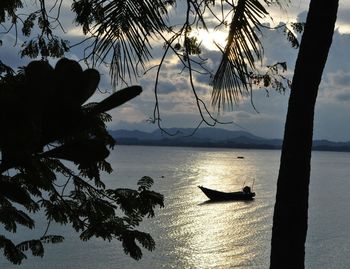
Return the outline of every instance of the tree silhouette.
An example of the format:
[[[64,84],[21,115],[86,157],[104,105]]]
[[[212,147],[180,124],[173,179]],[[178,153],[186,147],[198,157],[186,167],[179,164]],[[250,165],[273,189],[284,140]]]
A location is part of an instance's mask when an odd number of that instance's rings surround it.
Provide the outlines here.
[[[142,253],[136,241],[149,250],[154,250],[155,243],[150,235],[135,229],[145,216],[154,216],[154,206],[163,206],[163,196],[150,190],[153,180],[147,176],[138,181],[138,189],[107,189],[99,176],[101,171],[112,172],[112,168],[106,160],[116,141],[107,133],[105,122],[112,119],[106,112],[121,105],[141,93],[141,86],[132,86],[116,92],[99,103],[90,103],[83,105],[95,91],[99,83],[100,75],[95,69],[82,70],[78,62],[62,58],[57,63],[54,69],[47,61],[31,61],[20,73],[15,73],[9,69],[2,73],[0,81],[0,146],[2,157],[0,165],[0,221],[7,232],[16,233],[18,224],[33,230],[36,224],[29,214],[43,210],[49,226],[51,222],[69,224],[79,233],[82,240],[98,237],[108,240],[116,239],[121,241],[125,252],[135,259],[141,259]],[[26,257],[25,251],[30,250],[34,256],[44,256],[44,243],[57,243],[63,240],[63,236],[48,234],[48,228],[41,237],[18,243],[14,242],[2,235],[0,237],[0,248],[4,248],[4,255],[12,262],[18,264]],[[71,168],[65,161],[73,162],[77,168]]]
[[[338,7],[338,0],[326,1],[322,0],[318,1],[311,0],[305,27],[295,68],[288,108],[277,187],[276,199],[273,222],[271,258],[270,268],[304,268],[305,250],[305,243],[307,231],[309,184],[310,178],[311,156],[314,110],[319,86],[331,43],[334,30]]]
[[[77,64],[71,62],[72,74],[84,74],[91,79],[78,93],[74,91],[81,84],[73,79],[65,86],[66,81],[60,77],[60,65],[66,64],[69,60],[63,60],[54,69],[47,64],[39,63],[46,80],[50,81],[56,76],[61,79],[62,95],[55,90],[58,104],[41,108],[41,102],[29,108],[30,113],[22,117],[24,107],[28,107],[26,100],[44,100],[51,91],[43,91],[44,87],[35,88],[36,92],[28,91],[29,97],[16,98],[22,89],[35,86],[38,78],[25,73],[13,74],[2,64],[0,70],[7,75],[1,77],[3,100],[7,101],[2,107],[7,108],[26,132],[23,136],[19,135],[12,121],[3,116],[1,121],[9,125],[2,137],[3,171],[16,166],[19,175],[13,180],[8,176],[2,176],[3,184],[8,185],[8,191],[3,195],[5,203],[11,212],[17,212],[8,201],[13,194],[12,181],[22,193],[18,197],[27,197],[21,203],[26,205],[28,210],[38,210],[30,195],[42,195],[32,187],[34,178],[39,187],[51,194],[50,198],[41,202],[40,206],[46,208],[49,219],[64,223],[69,222],[79,231],[83,231],[81,239],[87,239],[94,235],[110,240],[112,235],[101,227],[109,227],[116,238],[125,242],[126,252],[137,258],[141,255],[134,242],[137,238],[147,249],[152,249],[153,244],[150,238],[131,229],[140,222],[140,217],[153,213],[153,206],[162,204],[162,196],[149,191],[151,181],[147,178],[141,181],[138,192],[121,190],[104,190],[99,175],[100,169],[111,170],[105,162],[108,148],[114,145],[107,133],[103,122],[111,119],[105,112],[105,107],[113,107],[114,97],[97,104],[81,105],[96,85],[97,74],[93,69],[82,71]],[[95,64],[109,62],[113,82],[124,81],[138,73],[138,66],[144,68],[151,55],[151,41],[158,36],[164,44],[164,54],[156,67],[155,90],[156,105],[154,111],[153,121],[159,123],[161,119],[157,96],[157,87],[163,63],[170,52],[177,58],[187,72],[197,106],[203,122],[212,126],[219,122],[209,111],[197,94],[194,82],[194,72],[204,72],[212,77],[213,89],[212,103],[221,109],[226,103],[231,106],[242,95],[250,95],[254,86],[273,87],[279,91],[287,88],[280,81],[279,69],[286,70],[286,63],[280,63],[267,67],[266,72],[259,72],[255,66],[262,58],[263,52],[259,37],[263,19],[269,16],[267,6],[274,4],[280,5],[280,1],[258,0],[238,0],[233,3],[221,1],[218,10],[216,1],[185,1],[185,17],[182,25],[168,25],[168,9],[176,5],[176,0],[149,0],[145,1],[121,0],[74,0],[72,8],[75,15],[75,20],[82,28],[87,37],[84,58]],[[311,3],[307,29],[303,37],[303,47],[299,53],[288,112],[275,209],[271,259],[271,268],[284,268],[288,257],[296,257],[293,269],[303,267],[306,225],[313,110],[319,82],[330,43],[335,15],[333,5],[337,1],[331,1],[330,7],[322,0],[319,4]],[[50,16],[43,0],[39,0],[40,8],[23,18],[16,11],[22,7],[22,0],[0,2],[0,22],[9,22],[8,31],[21,25],[22,34],[26,37],[21,56],[38,57],[62,57],[71,47],[68,41],[54,35],[55,29],[60,26],[59,17]],[[222,53],[222,59],[217,71],[213,73],[206,68],[205,61],[200,57],[201,47],[191,30],[196,27],[207,29],[206,15],[216,18],[217,28],[230,26],[226,47],[217,46]],[[76,187],[67,202],[61,202],[66,198],[52,189],[56,178],[54,172],[64,173]],[[6,249],[7,256],[18,262],[23,258],[20,246],[16,246],[4,237],[0,245]],[[76,162],[81,175],[94,181],[95,186],[86,187],[86,181],[64,166],[58,159],[66,159]],[[126,228],[116,229],[122,223],[120,219],[115,219],[112,213],[118,206],[127,214]],[[293,47],[298,47],[298,41],[290,30],[285,26],[286,35]],[[78,154],[83,149],[99,152],[93,160],[89,154]],[[102,226],[97,225],[93,216],[96,212],[104,221]],[[18,213],[17,223],[25,223],[32,228],[32,222],[23,222],[22,213]],[[33,37],[32,28],[37,24],[39,28],[39,34]],[[42,150],[45,146],[54,141],[55,149]],[[124,91],[115,93],[129,100],[129,94]],[[83,225],[80,218],[75,216],[87,216],[88,223]],[[139,88],[132,87],[131,96],[138,94]],[[63,0],[58,0],[55,5],[59,12]],[[321,35],[317,30],[320,25],[326,28]],[[108,197],[114,206],[104,202],[103,197]],[[294,29],[302,32],[302,24],[297,24]],[[4,226],[15,231],[13,222]],[[289,230],[294,223],[292,236],[288,236]],[[68,102],[62,111],[59,105]],[[209,114],[209,121],[205,118],[204,113]],[[19,151],[19,144],[26,150]],[[124,202],[131,198],[131,205]],[[315,45],[311,47],[310,36]],[[26,67],[29,74],[32,67]],[[12,109],[16,104],[20,109]],[[35,95],[40,98],[29,99]],[[144,203],[144,196],[149,203]]]
[[[24,15],[18,11],[22,4],[21,0],[12,2],[4,2],[3,17],[0,13],[0,23],[6,20],[5,29],[15,35],[19,33],[24,36],[24,41],[21,45],[21,56],[34,58],[39,57],[61,57],[72,48],[81,48],[84,60],[93,66],[108,65],[113,85],[128,84],[136,76],[156,70],[154,87],[155,97],[154,113],[149,122],[156,123],[161,128],[161,113],[158,100],[158,88],[163,72],[168,72],[164,64],[167,59],[177,59],[180,73],[187,73],[188,80],[200,117],[201,122],[211,126],[221,123],[197,92],[196,77],[200,74],[210,80],[213,86],[213,104],[220,107],[238,100],[239,96],[250,96],[253,87],[273,88],[283,92],[288,86],[288,79],[280,74],[286,71],[286,63],[282,62],[256,68],[258,63],[262,64],[263,52],[260,40],[262,33],[261,29],[268,26],[262,24],[270,18],[268,10],[273,5],[281,6],[280,0],[239,0],[232,3],[225,1],[207,1],[187,0],[180,5],[183,9],[181,23],[171,22],[172,15],[170,11],[178,6],[176,0],[148,0],[135,2],[131,0],[57,0],[54,5],[48,7],[45,0],[38,0],[39,8]],[[211,63],[202,56],[202,45],[195,35],[196,30],[208,30],[210,24],[215,30],[230,31],[226,46],[216,44],[223,56],[218,69],[212,70]],[[72,3],[72,15],[77,25],[81,27],[86,38],[80,42],[72,44],[60,36],[55,34],[64,28],[60,21],[62,2]],[[298,42],[294,32],[302,29],[301,24],[290,23],[280,27],[293,47],[298,47]],[[158,64],[149,65],[153,53],[152,43],[163,44],[163,54]],[[40,33],[33,31],[37,25]],[[216,94],[221,90],[225,95]]]

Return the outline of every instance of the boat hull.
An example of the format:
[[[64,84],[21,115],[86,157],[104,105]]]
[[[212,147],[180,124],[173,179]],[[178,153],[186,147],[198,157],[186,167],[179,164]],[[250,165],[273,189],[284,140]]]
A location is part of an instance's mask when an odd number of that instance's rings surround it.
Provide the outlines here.
[[[255,194],[256,193],[252,192],[247,193],[242,191],[234,192],[223,192],[210,189],[200,186],[198,186],[202,191],[210,200],[215,201],[222,201],[237,200],[235,201],[253,200],[255,196]]]

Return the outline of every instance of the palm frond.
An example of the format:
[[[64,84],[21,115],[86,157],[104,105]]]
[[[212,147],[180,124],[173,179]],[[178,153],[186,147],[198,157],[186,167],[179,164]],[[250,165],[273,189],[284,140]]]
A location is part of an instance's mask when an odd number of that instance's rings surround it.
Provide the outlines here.
[[[260,32],[260,19],[264,18],[269,14],[259,0],[238,0],[232,20],[226,45],[222,51],[223,55],[218,69],[213,79],[212,105],[217,106],[219,110],[227,104],[232,108],[233,104],[237,102],[241,95],[248,94],[251,87],[249,80],[249,74],[255,67],[255,61],[261,60],[263,49],[257,33]]]
[[[114,1],[108,0],[91,0],[91,10],[93,14],[95,10],[99,10],[99,16],[90,15],[90,20],[78,15],[84,12],[79,10],[79,5],[75,10],[77,13],[77,22],[84,25],[87,21],[93,26],[89,29],[95,39],[93,49],[94,55],[98,61],[102,62],[108,57],[112,57],[111,66],[111,73],[113,81],[119,78],[126,78],[136,74],[136,65],[139,64],[144,67],[146,61],[150,59],[151,55],[150,51],[151,47],[150,41],[151,35],[154,36],[156,32],[165,30],[167,29],[164,17],[167,13],[167,1],[161,0],[146,0],[142,1],[126,0],[118,0]]]

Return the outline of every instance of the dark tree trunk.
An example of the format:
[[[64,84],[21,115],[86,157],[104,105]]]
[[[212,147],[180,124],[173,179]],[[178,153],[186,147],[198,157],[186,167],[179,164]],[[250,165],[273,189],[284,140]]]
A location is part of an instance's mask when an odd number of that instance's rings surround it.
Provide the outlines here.
[[[338,0],[311,0],[306,23],[295,68],[288,108],[277,187],[276,201],[274,211],[271,247],[270,269],[290,268],[297,269],[304,268],[305,250],[305,243],[307,231],[308,204],[311,154],[313,127],[314,110],[318,89],[332,40],[338,6]]]

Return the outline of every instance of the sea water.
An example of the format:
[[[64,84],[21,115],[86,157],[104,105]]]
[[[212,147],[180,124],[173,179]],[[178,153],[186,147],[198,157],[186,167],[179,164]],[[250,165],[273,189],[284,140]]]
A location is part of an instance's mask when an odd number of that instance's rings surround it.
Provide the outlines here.
[[[20,267],[10,264],[4,257],[0,255],[0,268],[77,269],[141,268],[160,269],[193,269],[268,268],[273,210],[279,164],[280,150],[250,150],[132,146],[117,146],[109,158],[115,171],[110,175],[104,175],[104,180],[108,186],[114,188],[123,187],[136,188],[137,180],[146,175],[155,179],[154,189],[165,196],[165,208],[157,209],[155,218],[145,220],[140,229],[151,234],[156,242],[156,249],[152,252],[143,249],[143,258],[138,262],[125,255],[119,241],[108,242],[97,239],[82,243],[70,227],[55,225],[50,226],[50,234],[62,234],[65,238],[65,242],[54,245],[46,245],[44,258],[32,257],[28,251],[28,257]],[[313,152],[310,191],[309,226],[306,247],[306,268],[318,268],[333,269],[350,268],[350,239],[349,218],[350,198],[348,192],[350,185],[349,175],[350,153],[326,152]],[[200,185],[224,191],[233,191],[241,189],[243,185],[251,185],[256,193],[256,199],[251,202],[230,202],[208,203],[206,196],[196,187]],[[20,229],[16,236],[19,241],[39,236],[46,228],[46,222],[39,220],[35,232]]]

